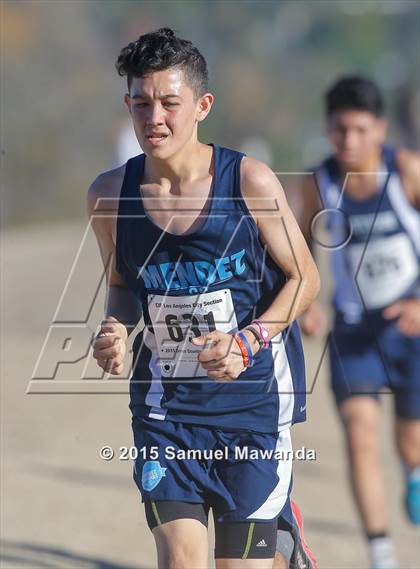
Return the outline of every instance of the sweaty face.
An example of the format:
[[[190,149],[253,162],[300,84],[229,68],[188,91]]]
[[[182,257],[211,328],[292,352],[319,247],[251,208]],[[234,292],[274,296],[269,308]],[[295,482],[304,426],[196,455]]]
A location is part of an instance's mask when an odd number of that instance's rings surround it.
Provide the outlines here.
[[[185,81],[183,70],[173,68],[167,70],[156,72],[141,78],[133,78],[129,95],[126,96],[126,103],[131,113],[136,134],[143,151],[148,155],[161,159],[167,159],[175,153],[195,136],[199,104],[195,99],[193,91]]]
[[[349,110],[347,111],[338,111],[332,114],[328,120],[328,131],[329,139],[335,151],[336,157],[340,162],[349,167],[355,167],[363,165],[370,156],[375,155],[385,139],[386,129],[386,124],[384,120],[367,111]]]

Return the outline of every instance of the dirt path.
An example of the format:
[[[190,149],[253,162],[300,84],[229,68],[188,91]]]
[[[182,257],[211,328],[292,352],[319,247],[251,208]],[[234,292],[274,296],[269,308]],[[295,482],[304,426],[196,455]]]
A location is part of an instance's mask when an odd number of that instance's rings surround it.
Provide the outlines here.
[[[114,459],[107,462],[99,459],[100,446],[109,445],[115,449],[132,444],[126,384],[119,384],[120,394],[25,394],[30,378],[85,229],[79,223],[7,232],[3,238],[2,285],[2,390],[1,397],[2,433],[2,568],[31,567],[125,569],[150,569],[156,566],[153,541],[145,522],[137,491],[131,478],[131,462]],[[303,444],[317,452],[316,462],[295,462],[295,495],[305,515],[307,538],[317,553],[321,569],[368,568],[361,534],[347,487],[345,465],[340,431],[327,387],[325,370],[321,370],[320,376],[308,403],[309,422],[293,429],[295,449]],[[420,568],[419,535],[406,521],[401,508],[402,489],[399,464],[393,452],[390,397],[384,397],[384,427],[383,450],[392,519],[392,530],[398,547],[402,568]],[[87,298],[92,298],[100,275],[100,267],[95,243],[89,235],[58,315],[60,321],[73,320],[73,327],[86,328],[79,322],[98,323],[101,317],[101,295],[91,311]],[[317,342],[306,343],[309,378],[313,378],[321,347]],[[61,366],[56,380],[71,379],[84,367],[82,363]],[[33,382],[33,390],[43,384]],[[77,349],[77,338],[70,350]]]

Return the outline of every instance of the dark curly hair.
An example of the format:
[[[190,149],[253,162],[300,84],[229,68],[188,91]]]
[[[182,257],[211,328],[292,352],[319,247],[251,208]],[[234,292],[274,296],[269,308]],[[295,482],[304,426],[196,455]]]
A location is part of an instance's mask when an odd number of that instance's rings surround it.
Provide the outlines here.
[[[116,68],[120,76],[127,76],[128,89],[130,89],[133,77],[143,77],[152,72],[165,70],[172,67],[178,67],[183,70],[185,79],[188,84],[193,90],[197,99],[208,91],[208,73],[206,61],[198,49],[189,41],[179,38],[171,28],[161,28],[155,31],[142,35],[134,42],[130,43],[122,49],[116,62]]]
[[[336,111],[351,110],[356,110],[367,111],[378,117],[384,116],[384,104],[382,95],[378,86],[371,80],[365,77],[358,75],[341,77],[326,93],[325,98],[326,115],[329,116]]]

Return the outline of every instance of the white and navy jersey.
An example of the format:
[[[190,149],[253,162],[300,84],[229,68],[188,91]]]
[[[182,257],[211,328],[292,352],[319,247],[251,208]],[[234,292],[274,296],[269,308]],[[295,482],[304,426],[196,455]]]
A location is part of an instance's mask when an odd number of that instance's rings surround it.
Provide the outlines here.
[[[342,187],[344,182],[341,177],[337,162],[334,157],[328,157],[317,170],[316,175],[323,205],[326,211],[327,227],[331,234],[331,242],[340,246],[332,247],[331,257],[334,286],[334,304],[338,318],[349,324],[358,324],[365,318],[370,316],[376,320],[381,320],[381,313],[383,309],[399,299],[415,295],[418,282],[418,259],[420,248],[420,229],[418,212],[408,200],[403,188],[396,162],[396,150],[385,145],[382,150],[382,164],[377,175],[379,192],[365,200],[356,200],[349,196]]]
[[[214,172],[210,208],[199,229],[187,235],[174,235],[157,226],[145,213],[139,189],[143,177],[145,154],[128,160],[120,197],[117,228],[116,267],[128,286],[141,301],[146,328],[135,338],[134,347],[133,375],[130,384],[130,408],[135,416],[220,427],[229,430],[247,430],[264,433],[277,432],[289,427],[292,423],[305,420],[305,377],[303,353],[297,324],[293,325],[271,340],[269,349],[257,352],[253,366],[246,369],[236,380],[226,383],[218,383],[209,378],[196,358],[202,348],[191,343],[192,338],[216,330],[231,333],[243,328],[269,307],[285,283],[285,275],[270,257],[259,239],[257,227],[240,194],[240,164],[243,154],[212,144],[214,151]]]

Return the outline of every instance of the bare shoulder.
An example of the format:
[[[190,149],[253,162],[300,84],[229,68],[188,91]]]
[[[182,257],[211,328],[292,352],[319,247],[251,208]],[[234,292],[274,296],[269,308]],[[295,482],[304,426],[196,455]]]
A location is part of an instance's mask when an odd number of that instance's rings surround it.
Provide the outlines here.
[[[399,169],[405,191],[410,202],[418,207],[420,206],[420,153],[406,149],[400,149],[397,153],[397,157],[396,157],[398,169]]]
[[[411,170],[416,169],[417,173],[420,166],[420,153],[408,149],[402,148],[397,151],[397,161],[398,165],[401,169],[406,170],[404,169]]]
[[[88,211],[90,215],[94,212],[103,211],[111,212],[116,210],[118,206],[118,202],[124,177],[126,164],[122,166],[102,173],[97,176],[90,186],[87,192],[87,197]]]
[[[246,156],[241,160],[240,178],[242,194],[246,197],[254,198],[261,197],[268,197],[277,198],[284,193],[277,177],[271,169],[264,162],[248,156]]]
[[[261,224],[267,216],[267,212],[272,212],[274,216],[281,215],[289,211],[289,209],[284,191],[276,174],[263,162],[252,157],[246,156],[241,160],[240,177],[240,191],[247,207],[259,228]]]

